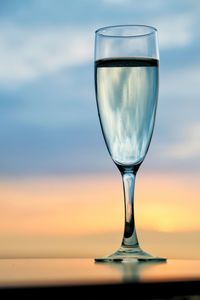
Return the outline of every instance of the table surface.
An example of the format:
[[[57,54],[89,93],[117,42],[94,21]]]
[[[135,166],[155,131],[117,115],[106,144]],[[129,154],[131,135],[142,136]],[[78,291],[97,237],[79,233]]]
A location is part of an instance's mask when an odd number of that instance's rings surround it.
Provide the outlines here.
[[[145,291],[148,292],[148,296],[153,295],[160,290],[162,293],[172,289],[177,295],[190,294],[200,295],[200,260],[169,260],[163,263],[142,262],[106,263],[95,263],[93,259],[65,259],[61,258],[45,259],[0,259],[0,293],[3,291],[30,289],[46,289],[46,291],[50,289],[73,289],[86,287],[98,289],[98,287],[105,287],[124,287],[133,289],[142,295]]]
[[[57,259],[0,259],[0,288],[25,287],[72,286],[80,286],[87,285],[91,286],[98,285],[105,285],[136,284],[141,285],[147,283],[156,283],[179,282],[200,282],[200,260],[169,260],[165,263],[154,263],[146,262],[140,263],[136,262],[112,263],[95,263],[93,259]]]

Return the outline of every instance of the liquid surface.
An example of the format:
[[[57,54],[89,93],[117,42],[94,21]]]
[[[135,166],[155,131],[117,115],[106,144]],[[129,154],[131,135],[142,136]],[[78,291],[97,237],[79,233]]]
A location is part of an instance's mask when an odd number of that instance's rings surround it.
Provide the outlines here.
[[[136,58],[117,58],[115,59],[105,59],[96,61],[95,73],[97,105],[102,129],[106,144],[113,160],[119,165],[130,166],[140,163],[144,158],[147,152],[150,142],[153,130],[158,96],[158,62],[156,59]]]

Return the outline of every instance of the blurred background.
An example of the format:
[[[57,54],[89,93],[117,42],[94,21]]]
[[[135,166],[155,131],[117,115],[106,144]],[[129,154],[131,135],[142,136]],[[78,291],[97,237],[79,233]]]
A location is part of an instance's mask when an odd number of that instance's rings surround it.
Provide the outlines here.
[[[200,48],[200,3],[195,0],[154,0],[150,1],[120,0],[28,0],[9,0],[0,2],[0,257],[91,257],[108,254],[117,249],[121,241],[123,229],[123,195],[120,175],[109,156],[100,129],[95,102],[93,70],[94,30],[103,26],[121,24],[145,24],[157,27],[159,34],[160,56],[160,90],[158,111],[154,134],[148,154],[138,174],[136,188],[136,218],[140,243],[145,250],[155,254],[171,258],[200,258],[200,204],[199,200],[200,188]]]

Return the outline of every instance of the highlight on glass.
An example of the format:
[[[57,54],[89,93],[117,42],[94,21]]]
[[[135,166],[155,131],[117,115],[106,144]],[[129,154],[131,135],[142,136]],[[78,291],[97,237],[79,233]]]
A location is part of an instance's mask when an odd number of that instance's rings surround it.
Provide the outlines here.
[[[136,174],[146,155],[150,144],[154,127],[158,96],[159,74],[159,54],[157,36],[157,30],[151,26],[141,25],[122,25],[100,28],[95,33],[95,81],[96,101],[100,123],[106,146],[111,157],[121,173],[122,177],[124,196],[125,218],[124,233],[120,248],[114,253],[105,257],[94,259],[98,262],[136,260],[141,261],[164,261],[167,259],[154,256],[143,251],[140,247],[137,236],[134,215],[134,193]]]

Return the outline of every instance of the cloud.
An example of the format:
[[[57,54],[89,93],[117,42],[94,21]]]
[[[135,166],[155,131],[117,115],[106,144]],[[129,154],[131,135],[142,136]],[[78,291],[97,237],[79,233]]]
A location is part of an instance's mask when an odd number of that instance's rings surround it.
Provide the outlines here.
[[[102,0],[102,3],[106,5],[116,5],[125,6],[123,5],[131,4],[131,1],[129,0]]]
[[[200,70],[200,65],[199,61],[193,60],[191,56],[190,64],[185,65],[183,64],[181,68],[179,67],[170,68],[169,70],[162,73],[161,76],[161,91],[162,95],[173,95],[173,98],[176,98],[176,101],[178,101],[177,96],[180,98],[181,95],[181,102],[184,99],[188,100],[193,101],[198,98],[198,103],[199,101],[200,90],[199,86]]]
[[[127,7],[129,11],[132,10],[134,10],[134,14],[137,10],[137,12],[147,13],[145,12],[151,12],[151,13],[159,10],[160,11],[167,7],[165,1],[156,0],[146,1],[136,1],[138,2],[131,0],[101,0],[102,3],[107,7],[108,5],[111,6],[115,5],[115,9],[117,5],[118,6],[122,6],[122,7],[127,9]]]
[[[90,33],[83,29],[78,27],[60,26],[32,27],[21,27],[15,24],[1,24],[0,29],[1,42],[0,45],[0,80],[1,84],[6,84],[19,83],[37,78],[44,75],[61,70],[67,67],[79,65],[85,63],[91,59],[93,47]]]
[[[181,160],[191,160],[195,158],[199,158],[200,156],[200,123],[196,123],[189,125],[187,129],[186,127],[182,133],[182,139],[176,143],[169,146],[168,145],[166,155],[170,158]]]
[[[82,64],[93,59],[93,40],[92,42],[93,31],[85,27],[78,26],[72,27],[64,25],[48,26],[50,25],[40,26],[31,26],[27,27],[12,23],[0,23],[0,30],[1,41],[0,46],[0,85],[11,85],[20,83],[35,79],[46,74],[59,71],[65,68]],[[148,23],[155,25],[159,31],[159,43],[161,48],[167,49],[186,46],[192,44],[194,31],[192,30],[195,21],[193,17],[189,15],[176,15],[152,20]],[[106,0],[111,2],[114,0]],[[117,4],[121,2],[117,0]]]
[[[193,41],[194,39],[194,35],[195,31],[193,30],[196,21],[193,15],[186,14],[180,15],[175,15],[177,14],[173,15],[168,15],[164,17],[152,20],[152,24],[154,24],[156,28],[157,26],[159,37],[159,44],[161,48],[165,49],[169,49],[177,47],[182,47],[190,45]]]

